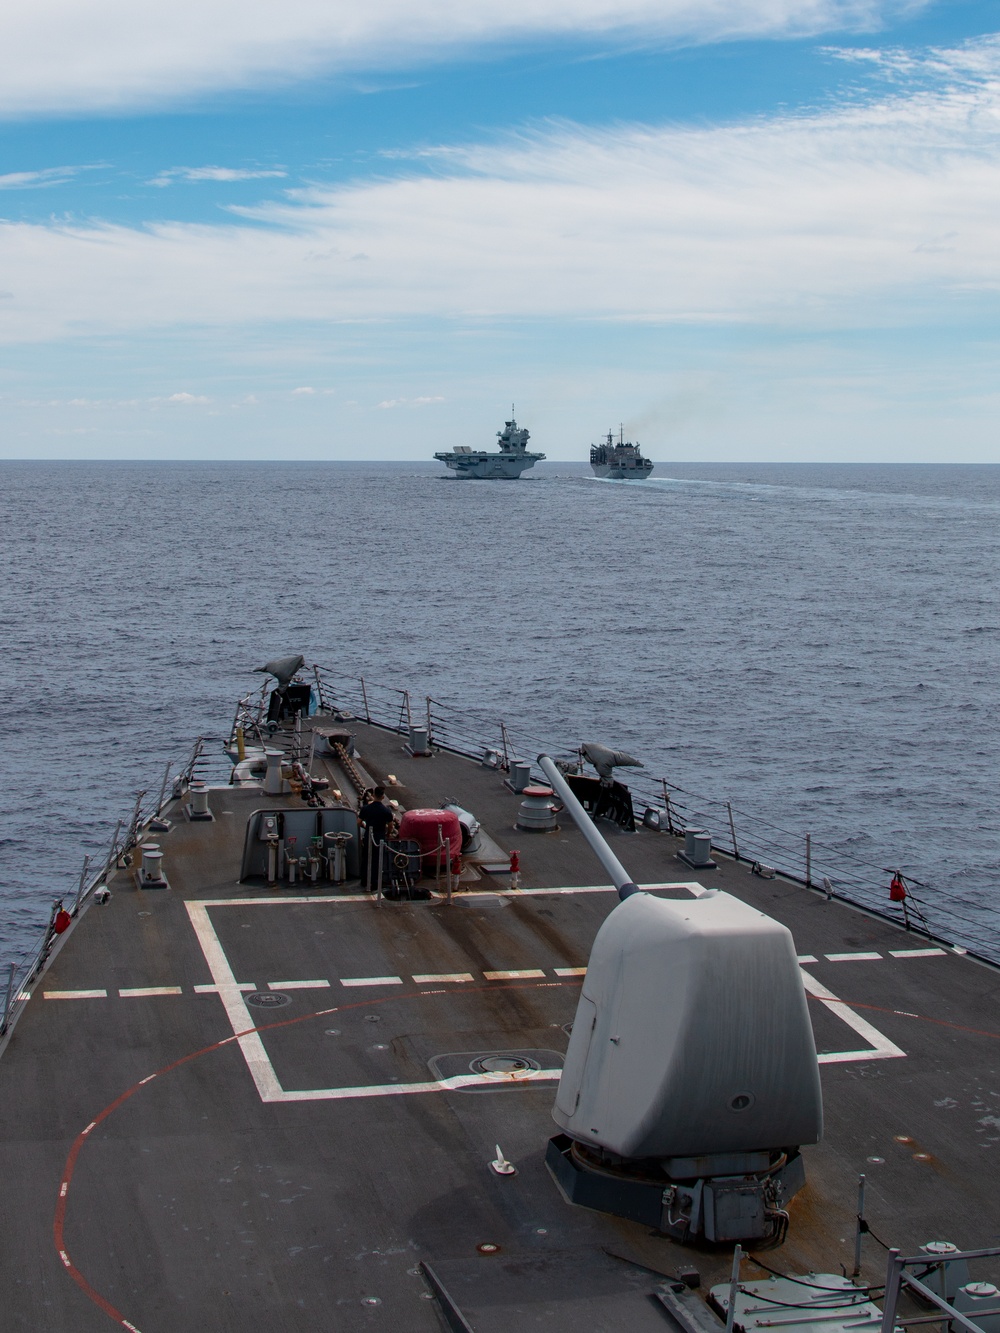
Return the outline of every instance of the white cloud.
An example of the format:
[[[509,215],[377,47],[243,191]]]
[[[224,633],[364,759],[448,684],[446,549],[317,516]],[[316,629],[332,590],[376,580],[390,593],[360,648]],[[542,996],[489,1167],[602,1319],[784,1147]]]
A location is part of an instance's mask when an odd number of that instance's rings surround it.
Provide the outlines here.
[[[43,187],[64,184],[82,171],[94,169],[88,166],[66,166],[60,167],[0,174],[0,190],[43,188]]]
[[[194,395],[188,392],[181,391],[170,395],[165,401],[169,403],[176,403],[186,405],[197,405],[206,404],[211,401],[208,397],[200,395]]]
[[[266,178],[284,178],[288,174],[282,169],[249,169],[206,166],[197,168],[189,167],[177,167],[164,170],[148,181],[147,184],[163,188],[178,183],[223,182],[234,182]]]
[[[302,396],[315,395],[317,390],[309,386],[302,386],[291,391],[293,395],[300,395]]]
[[[445,396],[422,396],[420,397],[389,399],[376,403],[376,408],[384,410],[399,407],[416,408],[446,402]]]
[[[600,133],[566,125],[496,144],[439,149],[432,174],[304,190],[244,213],[254,226],[166,224],[140,228],[7,224],[0,228],[2,272],[18,273],[17,299],[0,303],[0,337],[9,341],[155,327],[428,318],[544,318],[690,322],[766,321],[811,328],[918,321],[937,303],[945,309],[1000,292],[1000,45],[985,43],[957,54],[942,87],[817,114],[712,128],[620,127]],[[363,243],[368,263],[351,262]]]
[[[251,6],[240,0],[176,0],[170,5],[138,5],[129,0],[34,0],[0,9],[0,113],[17,114],[76,108],[116,108],[175,102],[191,95],[313,76],[328,71],[408,65],[466,48],[557,36],[629,41],[697,42],[877,27],[883,17],[926,7],[927,0],[508,0],[501,5],[454,0],[366,0],[259,0]]]

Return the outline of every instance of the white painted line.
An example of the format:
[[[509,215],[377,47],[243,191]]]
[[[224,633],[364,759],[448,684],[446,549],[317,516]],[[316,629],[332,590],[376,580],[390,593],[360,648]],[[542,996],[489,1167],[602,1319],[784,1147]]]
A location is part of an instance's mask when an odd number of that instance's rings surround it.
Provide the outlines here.
[[[107,989],[93,989],[91,990],[73,990],[43,991],[43,998],[47,1000],[53,999],[60,1000],[68,1000],[102,998],[107,998]]]
[[[569,968],[554,968],[555,975],[562,977],[581,976],[585,975],[587,971],[587,967],[573,967]]]
[[[525,970],[513,970],[487,971],[483,974],[486,980],[491,981],[521,979],[544,978],[545,972],[540,969],[529,969]]]
[[[496,1074],[458,1074],[454,1077],[412,1084],[378,1084],[364,1088],[307,1088],[285,1093],[258,1032],[247,1032],[249,1018],[241,990],[254,988],[238,985],[207,910],[218,903],[189,901],[184,904],[215,984],[196,989],[215,992],[220,998],[260,1097],[265,1102],[314,1101],[345,1101],[368,1097],[402,1097],[410,1093],[449,1092],[453,1089],[503,1085],[515,1086],[527,1082],[558,1082],[560,1069],[525,1069],[513,1076],[498,1079]],[[412,978],[416,981],[472,981],[472,974],[466,971]],[[353,982],[364,984],[374,981],[402,984],[398,977],[341,977],[341,985]],[[246,898],[234,898],[233,905],[247,906]],[[96,1125],[92,1121],[83,1132],[88,1134]],[[289,902],[288,898],[276,898],[275,902]],[[317,902],[316,898],[304,898],[303,902]],[[344,898],[332,898],[337,903]]]
[[[231,983],[226,983],[227,989],[245,993],[253,992],[258,989],[255,983],[236,983],[234,979]],[[196,985],[192,988],[196,994],[212,994],[221,993],[221,989],[220,984],[205,984],[203,985]]]
[[[352,894],[274,897],[201,900],[201,906],[207,908],[236,906],[241,907],[282,905],[372,903],[372,895],[365,892]],[[594,893],[617,893],[613,885],[599,885],[562,887],[480,890],[460,890],[461,899],[481,897],[505,897],[522,898],[530,896],[587,894]],[[638,888],[649,891],[676,889],[697,890],[700,895],[705,893],[704,885],[691,881],[640,884]]]
[[[127,998],[153,996],[178,995],[182,994],[182,988],[178,986],[163,986],[161,987],[129,988],[120,988],[118,993],[121,998]]]
[[[209,903],[189,900],[184,903],[217,991],[262,1101],[276,1100],[282,1095],[282,1089],[264,1047],[259,1032],[246,1030],[255,1025],[249,1015],[238,984],[209,917]]]
[[[341,985],[345,987],[359,987],[393,985],[402,984],[402,978],[398,976],[385,976],[381,977],[353,978],[340,978]]]
[[[946,952],[943,948],[927,948],[925,949],[895,950],[889,951],[892,957],[901,959],[922,957],[945,956]]]
[[[801,975],[806,992],[825,1005],[827,1009],[870,1043],[870,1047],[862,1050],[832,1052],[819,1054],[818,1063],[838,1063],[850,1061],[905,1057],[906,1053],[887,1038],[828,989],[803,970]]]
[[[471,973],[453,973],[449,974],[418,974],[413,976],[413,981],[417,984],[438,983],[442,982],[453,983],[459,983],[472,982],[474,978]]]
[[[516,1075],[506,1075],[499,1077],[495,1074],[464,1074],[445,1079],[418,1083],[378,1085],[283,1092],[278,1100],[285,1102],[294,1102],[316,1100],[345,1100],[448,1091],[483,1085],[492,1086],[503,1085],[516,1086],[523,1083],[558,1081],[561,1075],[560,1069],[519,1071]]]
[[[875,952],[858,952],[854,953],[846,953],[828,954],[824,955],[825,959],[832,962],[857,961],[879,961],[883,960],[883,956],[879,953]]]
[[[797,956],[797,960],[799,964],[813,964],[818,961],[815,955],[806,954]]]
[[[280,981],[272,981],[267,983],[270,990],[280,990],[326,988],[331,988],[329,980],[320,979],[316,980]]]

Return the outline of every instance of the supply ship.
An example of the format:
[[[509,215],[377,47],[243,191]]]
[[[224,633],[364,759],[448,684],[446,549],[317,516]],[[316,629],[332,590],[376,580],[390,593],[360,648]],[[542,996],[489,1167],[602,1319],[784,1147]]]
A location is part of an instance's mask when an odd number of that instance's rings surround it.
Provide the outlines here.
[[[366,1330],[730,1333],[763,1329],[823,1333],[930,1326],[993,1333],[1000,1310],[996,1155],[999,1151],[997,967],[913,925],[894,898],[861,910],[831,887],[777,872],[690,818],[685,825],[670,789],[621,772],[639,760],[596,742],[569,754],[515,754],[507,727],[485,736],[409,696],[290,658],[267,663],[265,686],[239,700],[225,744],[200,740],[181,769],[119,827],[105,857],[85,868],[75,893],[56,903],[37,956],[9,975],[0,1056],[3,1139],[3,1330],[90,1333],[117,1326],[138,1333]]]
[[[526,448],[531,434],[524,428],[518,428],[512,409],[512,418],[505,422],[504,430],[497,433],[499,452],[475,450],[468,446],[458,446],[452,452],[438,452],[433,456],[455,472],[457,479],[517,479],[526,470],[545,458],[544,453],[530,452]]]
[[[595,475],[602,478],[617,480],[645,480],[653,470],[653,463],[642,455],[639,445],[624,441],[623,427],[620,427],[619,440],[614,442],[613,432],[609,431],[604,441],[598,445],[591,446],[590,457],[591,466]]]

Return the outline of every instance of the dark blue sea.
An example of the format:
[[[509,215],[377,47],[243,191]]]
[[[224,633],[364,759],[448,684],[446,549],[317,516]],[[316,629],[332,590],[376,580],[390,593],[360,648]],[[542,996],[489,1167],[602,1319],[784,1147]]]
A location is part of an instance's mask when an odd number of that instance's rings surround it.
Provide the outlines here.
[[[888,868],[902,866],[935,926],[956,941],[1000,956],[1000,839],[998,835],[1000,466],[661,464],[647,483],[597,482],[582,465],[544,464],[515,484],[450,480],[434,464],[0,463],[0,601],[6,713],[0,841],[0,964],[14,960],[33,944],[54,896],[72,895],[84,853],[103,846],[140,787],[157,787],[167,759],[184,760],[195,737],[227,734],[236,697],[260,682],[250,669],[285,653],[434,698],[489,723],[504,718],[518,745],[570,749],[581,740],[601,740],[644,760],[643,779],[665,777],[721,839],[731,801],[740,838],[771,836],[770,860],[792,854],[809,830],[825,874],[871,901],[887,902]]]

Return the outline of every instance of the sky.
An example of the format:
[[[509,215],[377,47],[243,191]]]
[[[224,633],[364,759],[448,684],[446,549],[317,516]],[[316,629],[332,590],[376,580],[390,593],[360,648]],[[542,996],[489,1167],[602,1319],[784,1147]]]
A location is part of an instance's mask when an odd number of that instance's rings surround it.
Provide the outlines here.
[[[476,0],[148,0],[38,0],[0,12],[0,458],[422,460],[457,443],[489,448],[511,407],[550,460],[586,460],[589,443],[620,422],[655,461],[1000,462],[1000,10],[977,0],[508,0],[503,6]]]

